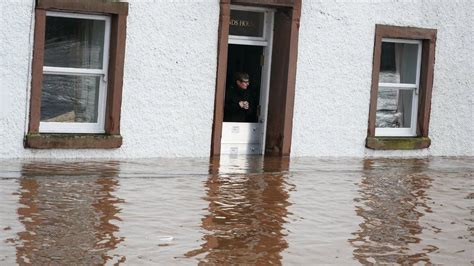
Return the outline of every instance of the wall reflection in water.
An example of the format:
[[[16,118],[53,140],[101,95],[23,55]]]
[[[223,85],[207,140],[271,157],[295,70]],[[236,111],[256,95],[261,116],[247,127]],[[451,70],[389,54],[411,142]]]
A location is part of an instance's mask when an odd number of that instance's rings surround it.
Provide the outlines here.
[[[187,252],[185,256],[190,257],[197,256],[201,263],[222,264],[281,264],[281,252],[288,247],[285,237],[286,233],[284,228],[285,220],[288,214],[287,208],[290,204],[288,200],[289,196],[288,191],[292,187],[286,183],[289,163],[288,159],[265,159],[258,157],[248,157],[231,159],[225,162],[217,160],[211,161],[210,174],[205,186],[207,191],[205,199],[209,202],[208,213],[202,220],[202,227],[207,232],[203,238],[204,242],[199,249]]]
[[[14,242],[17,252],[17,264],[29,263],[40,264],[55,264],[70,265],[80,263],[86,265],[92,265],[103,264],[109,261],[117,262],[126,260],[124,256],[108,254],[124,239],[116,235],[120,229],[113,224],[113,220],[120,220],[118,215],[120,211],[119,204],[123,201],[112,194],[119,185],[117,178],[118,167],[117,163],[110,162],[101,164],[73,163],[50,164],[44,163],[32,163],[24,164],[22,168],[22,177],[19,181],[19,199],[21,206],[18,210],[19,221],[24,225],[24,231],[18,233],[18,237]]]
[[[421,262],[430,263],[429,253],[438,250],[436,246],[428,245],[424,246],[420,244],[421,240],[422,227],[419,220],[424,214],[431,211],[428,202],[427,189],[431,187],[432,179],[425,173],[428,162],[424,160],[379,160],[365,160],[363,174],[360,184],[359,197],[354,199],[356,212],[363,220],[359,229],[352,234],[356,236],[348,241],[355,247],[354,258],[363,264],[376,263],[390,263],[411,264]]]

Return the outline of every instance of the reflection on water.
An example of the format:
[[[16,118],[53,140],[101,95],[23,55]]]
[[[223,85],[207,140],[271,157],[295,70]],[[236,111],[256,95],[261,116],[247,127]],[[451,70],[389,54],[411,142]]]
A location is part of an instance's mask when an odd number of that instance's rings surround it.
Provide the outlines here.
[[[436,264],[465,265],[473,263],[474,223],[473,158],[462,158],[335,160],[306,158],[282,159],[264,159],[257,157],[224,158],[217,160],[199,159],[75,162],[0,162],[0,265],[23,264],[57,265],[152,264],[289,264],[293,265],[310,264]]]
[[[18,219],[24,226],[25,230],[18,233],[18,238],[10,240],[16,247],[17,263],[52,264],[50,263],[73,264],[80,262],[88,265],[103,264],[113,258],[106,253],[114,248],[124,239],[115,235],[119,228],[110,222],[120,219],[116,216],[119,211],[116,204],[123,201],[112,194],[118,185],[118,180],[114,178],[117,174],[110,166],[94,171],[93,167],[83,169],[83,164],[32,164],[23,165],[23,176],[19,181],[19,198]],[[119,257],[118,261],[123,261],[126,257]]]
[[[286,208],[289,204],[288,199],[288,191],[289,187],[286,183],[289,160],[285,159],[276,161],[256,159],[253,164],[263,163],[263,171],[259,173],[245,173],[235,174],[223,172],[219,172],[219,161],[211,165],[210,175],[206,183],[206,194],[205,198],[209,203],[208,212],[202,220],[202,226],[207,232],[204,237],[205,242],[200,248],[187,252],[185,256],[192,257],[202,253],[207,254],[200,261],[204,263],[219,264],[229,263],[248,264],[281,264],[281,253],[288,245],[285,239],[284,224],[288,213]]]
[[[411,250],[409,244],[417,244],[421,243],[420,234],[423,230],[418,220],[426,213],[433,212],[427,203],[430,199],[427,195],[427,190],[431,185],[432,178],[422,173],[427,162],[423,160],[417,160],[405,162],[397,161],[380,162],[382,167],[372,160],[366,160],[364,164],[364,173],[360,185],[360,197],[355,198],[357,214],[363,218],[364,222],[360,225],[360,229],[354,233],[355,238],[349,240],[355,246],[354,255],[362,264],[373,263],[404,263],[431,262],[427,254],[437,250],[437,247],[428,245],[420,250]],[[403,164],[402,169],[399,164]]]

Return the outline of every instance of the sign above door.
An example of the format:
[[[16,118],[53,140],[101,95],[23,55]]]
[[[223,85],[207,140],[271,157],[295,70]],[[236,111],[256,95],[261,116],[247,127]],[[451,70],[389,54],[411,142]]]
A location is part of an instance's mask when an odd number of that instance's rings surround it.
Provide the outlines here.
[[[264,37],[264,31],[265,13],[263,12],[248,11],[240,10],[231,10],[230,14],[229,29],[229,34],[236,36],[259,37]]]

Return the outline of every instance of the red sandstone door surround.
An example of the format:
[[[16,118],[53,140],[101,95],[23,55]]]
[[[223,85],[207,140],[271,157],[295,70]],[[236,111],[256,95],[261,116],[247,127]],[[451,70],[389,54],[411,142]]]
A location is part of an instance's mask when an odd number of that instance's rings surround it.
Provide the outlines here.
[[[222,126],[224,113],[224,100],[226,85],[228,45],[230,14],[230,6],[234,5],[267,7],[276,9],[274,20],[274,26],[270,81],[270,86],[266,135],[265,156],[290,156],[295,87],[299,25],[301,10],[301,0],[220,0],[220,11],[217,62],[217,76],[215,93],[214,114],[210,156],[215,157],[220,155],[221,145]]]

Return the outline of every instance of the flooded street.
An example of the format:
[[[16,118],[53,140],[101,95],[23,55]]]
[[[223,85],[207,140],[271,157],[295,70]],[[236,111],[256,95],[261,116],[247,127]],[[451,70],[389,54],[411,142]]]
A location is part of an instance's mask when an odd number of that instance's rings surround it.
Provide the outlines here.
[[[85,162],[63,161],[0,161],[0,265],[29,264],[95,265],[120,263],[133,265],[140,264],[281,264],[295,265],[316,264],[427,263],[453,265],[473,265],[474,258],[474,158],[386,159],[316,159],[312,158],[268,159],[264,160],[259,157],[226,158],[213,161],[206,159],[167,159],[124,161],[97,161]]]

